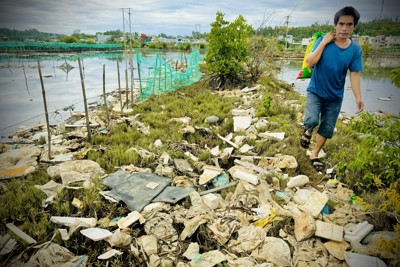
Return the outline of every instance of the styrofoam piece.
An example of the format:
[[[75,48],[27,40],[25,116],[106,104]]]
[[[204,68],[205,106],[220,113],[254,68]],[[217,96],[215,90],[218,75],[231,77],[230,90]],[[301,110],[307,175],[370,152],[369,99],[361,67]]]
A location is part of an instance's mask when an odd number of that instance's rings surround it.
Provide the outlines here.
[[[340,242],[343,240],[343,226],[338,225],[331,223],[325,222],[318,220],[316,222],[316,229],[315,236],[324,238]]]
[[[112,234],[110,231],[100,228],[88,228],[80,231],[81,233],[90,239],[94,240],[92,241],[97,241],[105,239],[113,235]]]
[[[351,267],[361,267],[359,266],[366,267],[387,267],[387,266],[383,261],[376,257],[361,254],[349,252],[346,251],[344,255],[345,257],[346,263]]]
[[[12,223],[7,223],[6,226],[7,228],[20,238],[27,242],[29,244],[33,244],[37,243],[37,241],[28,235]]]
[[[122,218],[119,220],[118,220],[117,224],[120,229],[126,228],[128,227],[138,220],[139,220],[143,217],[142,216],[139,212],[135,211],[131,211],[127,216]]]
[[[253,184],[256,185],[258,184],[258,176],[240,170],[236,170],[233,174],[232,176],[237,179],[239,179],[244,180]]]
[[[121,255],[124,253],[122,252],[121,252],[115,249],[112,249],[98,256],[98,259],[104,260],[102,259],[108,259],[117,255]]]
[[[344,240],[350,242],[354,241],[359,242],[370,232],[372,231],[373,227],[374,226],[366,221],[362,222],[357,224],[349,230],[345,228],[345,231]]]
[[[56,216],[52,216],[50,219],[51,222],[59,224],[62,224],[66,226],[74,226],[81,225],[85,227],[92,227],[96,225],[97,221],[95,218],[74,217],[68,217]]]
[[[211,194],[207,194],[203,196],[202,197],[203,203],[207,205],[210,209],[214,209],[218,208],[219,204],[219,200],[217,196],[214,194],[213,194],[209,193]]]

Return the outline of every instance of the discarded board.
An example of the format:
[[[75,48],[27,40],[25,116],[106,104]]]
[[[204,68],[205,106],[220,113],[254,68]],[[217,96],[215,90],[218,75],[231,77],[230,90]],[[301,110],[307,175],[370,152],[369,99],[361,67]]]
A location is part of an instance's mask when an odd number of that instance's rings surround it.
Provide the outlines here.
[[[7,222],[6,227],[10,230],[16,235],[20,238],[22,239],[29,244],[35,244],[38,242],[31,237],[25,233],[17,227],[12,223],[8,223]]]

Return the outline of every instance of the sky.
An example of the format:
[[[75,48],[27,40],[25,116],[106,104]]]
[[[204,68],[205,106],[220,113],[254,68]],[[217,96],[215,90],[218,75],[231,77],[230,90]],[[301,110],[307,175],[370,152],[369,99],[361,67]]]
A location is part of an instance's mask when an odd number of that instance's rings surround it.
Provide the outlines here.
[[[94,34],[111,30],[119,30],[127,32],[135,32],[156,35],[163,33],[174,36],[191,36],[193,31],[203,32],[209,32],[211,28],[210,24],[215,20],[217,12],[222,12],[226,21],[232,22],[241,14],[249,25],[256,29],[265,21],[265,26],[285,26],[288,18],[288,27],[309,26],[315,23],[324,24],[333,24],[333,17],[337,10],[345,6],[354,6],[361,14],[360,21],[365,22],[381,18],[391,18],[395,20],[400,20],[400,0],[394,0],[289,0],[148,0],[134,1],[112,0],[11,0],[2,0],[0,6],[0,28],[6,28],[19,30],[32,29],[44,32],[70,35],[77,31],[88,34]]]

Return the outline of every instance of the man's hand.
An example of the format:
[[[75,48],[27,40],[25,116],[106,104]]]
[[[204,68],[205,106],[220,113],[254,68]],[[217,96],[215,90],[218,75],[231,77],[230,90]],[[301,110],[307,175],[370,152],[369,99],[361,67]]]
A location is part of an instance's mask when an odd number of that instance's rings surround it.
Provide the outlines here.
[[[356,99],[356,101],[357,109],[356,114],[358,114],[364,110],[364,103],[362,99],[360,98],[358,99]]]
[[[323,43],[328,44],[334,40],[336,36],[336,33],[334,32],[327,32],[322,41],[320,42],[325,42]]]

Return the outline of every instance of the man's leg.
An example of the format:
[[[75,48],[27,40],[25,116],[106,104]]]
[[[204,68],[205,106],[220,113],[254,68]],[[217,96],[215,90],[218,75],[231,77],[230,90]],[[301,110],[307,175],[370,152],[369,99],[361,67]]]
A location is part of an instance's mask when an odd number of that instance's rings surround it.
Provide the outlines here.
[[[318,155],[325,143],[327,139],[319,134],[317,134],[316,139],[316,145],[314,149],[312,151],[310,158],[311,160],[319,157],[318,156]]]
[[[328,138],[332,138],[337,120],[340,112],[341,106],[341,102],[325,102],[321,111],[321,122],[318,131],[316,139],[316,145],[312,152],[310,158],[314,167],[318,171],[323,171],[325,164],[317,157],[322,148],[325,144]]]
[[[319,123],[319,119],[321,108],[321,101],[319,97],[313,93],[307,92],[306,105],[305,109],[304,122],[304,127],[305,127],[300,140],[300,143],[303,148],[308,148],[308,147],[310,143],[313,130]]]

